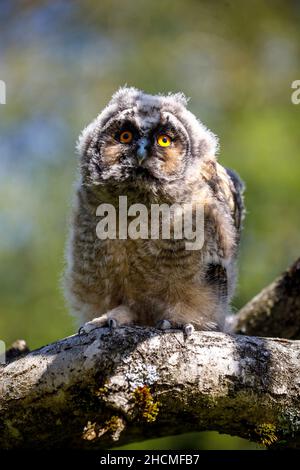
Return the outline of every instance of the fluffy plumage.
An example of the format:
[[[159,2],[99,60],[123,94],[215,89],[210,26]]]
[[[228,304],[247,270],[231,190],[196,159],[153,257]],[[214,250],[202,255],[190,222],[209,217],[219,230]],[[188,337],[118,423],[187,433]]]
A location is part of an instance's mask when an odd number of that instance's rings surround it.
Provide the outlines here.
[[[94,320],[89,327],[122,324],[159,325],[163,328],[171,326],[178,327],[191,324],[197,329],[224,329],[224,317],[234,290],[235,278],[235,265],[243,213],[243,185],[235,173],[222,167],[216,160],[218,145],[216,136],[203,125],[187,108],[187,101],[182,93],[150,96],[134,88],[122,88],[112,96],[109,104],[81,134],[77,147],[80,155],[80,175],[68,248],[68,264],[65,277],[66,294],[72,311],[83,322]],[[202,250],[186,251],[184,240],[117,240],[99,240],[96,235],[96,226],[99,220],[96,216],[97,206],[102,203],[110,203],[117,207],[119,195],[127,195],[129,204],[142,203],[148,206],[153,203],[200,203],[204,205],[205,217],[205,236]],[[168,135],[172,144],[164,148],[158,145],[157,135]],[[132,139],[127,145],[120,141],[121,132],[130,132]]]

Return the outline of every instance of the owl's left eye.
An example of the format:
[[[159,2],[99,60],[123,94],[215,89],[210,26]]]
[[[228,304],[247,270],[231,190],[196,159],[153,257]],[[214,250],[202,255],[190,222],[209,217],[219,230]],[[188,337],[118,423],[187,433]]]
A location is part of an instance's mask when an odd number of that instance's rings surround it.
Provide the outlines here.
[[[162,147],[166,147],[170,145],[171,143],[171,139],[168,135],[164,134],[162,134],[157,137],[157,141],[158,145]]]
[[[133,136],[132,132],[128,131],[123,131],[120,135],[119,139],[121,143],[127,144],[131,142],[133,138]]]

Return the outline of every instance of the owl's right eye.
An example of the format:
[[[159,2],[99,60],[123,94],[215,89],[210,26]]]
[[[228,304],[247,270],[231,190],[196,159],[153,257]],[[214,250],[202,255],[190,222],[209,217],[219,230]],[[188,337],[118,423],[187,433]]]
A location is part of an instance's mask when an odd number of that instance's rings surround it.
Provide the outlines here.
[[[124,131],[120,134],[119,139],[119,141],[124,144],[127,144],[131,142],[133,138],[133,135],[131,131]]]

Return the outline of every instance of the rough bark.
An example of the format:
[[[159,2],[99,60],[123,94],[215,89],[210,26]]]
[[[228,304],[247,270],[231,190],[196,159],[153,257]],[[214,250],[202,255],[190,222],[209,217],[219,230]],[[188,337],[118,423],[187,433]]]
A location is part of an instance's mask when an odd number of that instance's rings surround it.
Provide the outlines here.
[[[164,333],[155,329],[131,328],[127,327],[118,329],[111,333],[108,329],[98,329],[88,334],[72,336],[32,352],[0,369],[0,448],[55,448],[59,447],[94,448],[100,449],[148,438],[191,431],[212,430],[239,436],[268,445],[276,445],[285,441],[295,447],[299,444],[300,417],[300,342],[278,339],[268,339],[211,332],[198,332],[186,339],[180,331]]]
[[[237,315],[232,318],[232,327],[234,332],[243,334],[270,337],[277,337],[295,339],[300,338],[300,258],[279,277],[243,307]]]

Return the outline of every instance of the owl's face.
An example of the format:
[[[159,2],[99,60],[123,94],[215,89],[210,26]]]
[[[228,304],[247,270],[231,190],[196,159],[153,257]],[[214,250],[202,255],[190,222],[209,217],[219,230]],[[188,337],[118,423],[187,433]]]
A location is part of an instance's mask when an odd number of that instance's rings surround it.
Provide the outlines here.
[[[84,130],[79,142],[78,147],[82,157],[82,169],[83,177],[86,183],[93,186],[125,183],[149,189],[181,180],[194,173],[199,165],[202,157],[206,155],[214,155],[216,148],[216,137],[202,125],[186,108],[186,100],[182,94],[164,96],[158,95],[154,96],[145,94],[133,88],[123,88],[116,93],[109,104],[97,118]]]

